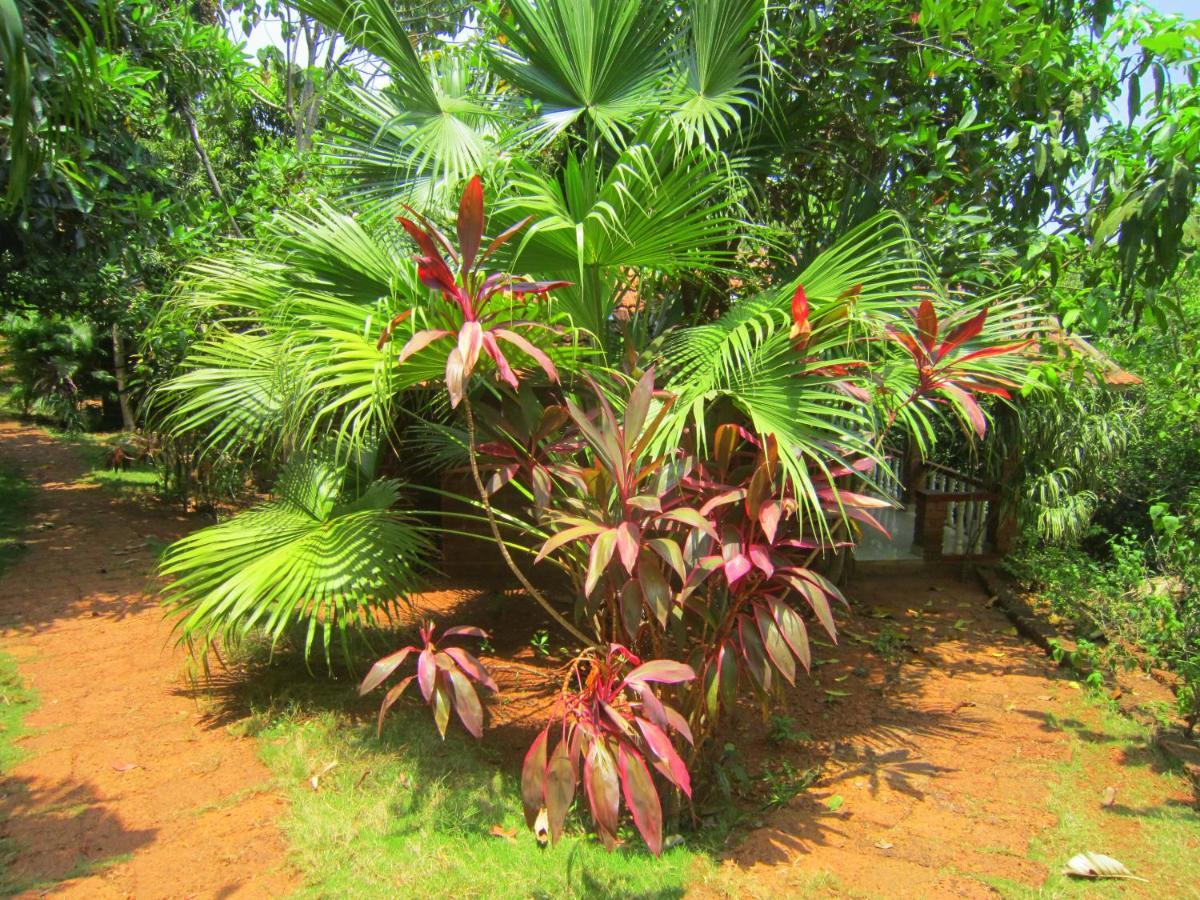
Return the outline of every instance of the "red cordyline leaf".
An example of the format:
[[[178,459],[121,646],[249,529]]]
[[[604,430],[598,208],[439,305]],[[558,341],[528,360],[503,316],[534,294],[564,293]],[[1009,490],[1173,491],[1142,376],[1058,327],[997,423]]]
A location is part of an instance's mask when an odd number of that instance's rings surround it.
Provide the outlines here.
[[[512,296],[539,295],[570,284],[564,281],[513,282],[510,275],[492,274],[478,286],[474,268],[485,259],[529,221],[524,221],[504,232],[491,243],[481,259],[478,252],[482,241],[485,215],[482,182],[477,174],[467,184],[460,203],[457,230],[461,253],[456,253],[444,236],[428,219],[408,207],[420,224],[404,217],[396,218],[422,251],[417,258],[419,279],[459,307],[463,321],[458,332],[458,345],[447,355],[445,377],[452,407],[461,402],[480,354],[484,353],[495,362],[498,379],[516,389],[520,381],[499,346],[498,339],[507,341],[529,356],[557,383],[558,373],[547,355],[511,328],[537,324],[530,322],[493,322],[493,316],[484,314],[487,301],[496,291],[506,288]],[[437,339],[453,332],[421,332],[412,338],[401,353],[399,363]],[[443,249],[457,265],[461,257],[461,285],[445,261]]]
[[[975,316],[952,329],[945,339],[937,349],[936,356],[941,358],[964,343],[979,335],[985,325],[988,312],[986,307]]]
[[[549,727],[547,726],[535,739],[526,753],[522,769],[522,797],[524,814],[527,827],[534,829],[539,813],[545,807],[545,789]]]
[[[653,854],[658,857],[662,851],[662,814],[660,801],[651,776],[641,755],[621,743],[618,748],[621,783],[626,803],[631,812],[635,825]]]
[[[567,740],[560,740],[550,758],[546,768],[545,789],[545,803],[551,840],[555,844],[562,835],[566,816],[574,799],[577,777]]]
[[[920,340],[927,352],[932,352],[938,337],[938,316],[932,300],[926,297],[920,303],[914,315],[915,322]]]
[[[977,436],[982,439],[986,432],[987,423],[983,412],[974,397],[966,391],[952,384],[947,383],[941,386],[940,390],[952,399],[964,414]]]
[[[483,711],[474,686],[478,684],[494,692],[498,688],[484,665],[465,649],[454,646],[439,648],[434,640],[435,630],[431,622],[420,629],[424,647],[409,646],[383,657],[371,667],[359,688],[360,694],[364,694],[383,683],[412,653],[417,653],[417,675],[407,677],[388,692],[380,708],[378,725],[381,730],[384,716],[415,677],[422,695],[433,711],[438,730],[444,737],[451,710],[455,711],[465,728],[477,738],[482,734]],[[446,630],[442,637],[487,637],[487,632],[473,626],[457,626]]]
[[[616,762],[603,741],[594,740],[587,754],[584,767],[584,781],[592,814],[602,841],[610,850],[615,844],[617,834],[620,792]]]
[[[667,684],[674,684],[693,680],[696,676],[694,671],[689,665],[671,660],[660,659],[647,662],[637,667],[626,676],[623,682],[627,685],[635,685],[645,682],[653,682]]]

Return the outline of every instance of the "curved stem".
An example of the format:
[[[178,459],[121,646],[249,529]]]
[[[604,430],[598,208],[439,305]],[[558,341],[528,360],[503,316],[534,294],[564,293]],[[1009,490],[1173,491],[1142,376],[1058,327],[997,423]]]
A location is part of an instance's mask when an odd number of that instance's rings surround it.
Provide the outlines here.
[[[489,497],[481,478],[476,459],[476,431],[472,407],[469,397],[464,394],[463,401],[467,427],[469,465],[475,485],[480,496],[492,534],[507,565],[525,589],[554,620],[562,628],[586,646],[591,646],[594,642],[590,640],[553,607],[541,592],[536,589],[513,560],[501,535]]]

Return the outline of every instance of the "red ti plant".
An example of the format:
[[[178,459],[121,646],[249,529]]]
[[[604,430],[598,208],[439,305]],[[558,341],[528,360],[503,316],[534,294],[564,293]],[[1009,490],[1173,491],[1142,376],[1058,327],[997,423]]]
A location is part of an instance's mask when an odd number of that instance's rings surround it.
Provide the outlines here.
[[[456,341],[447,358],[445,378],[452,406],[458,405],[481,354],[486,354],[496,365],[498,378],[515,389],[520,384],[498,341],[509,343],[538,363],[553,383],[558,381],[558,372],[547,355],[514,329],[539,326],[536,322],[506,319],[490,306],[500,292],[516,298],[542,294],[570,283],[562,281],[517,282],[512,275],[501,273],[486,275],[480,268],[500,247],[529,223],[528,217],[500,234],[480,253],[484,233],[485,217],[482,183],[475,175],[464,190],[457,219],[458,249],[428,220],[407,206],[417,220],[396,217],[418,246],[418,275],[423,284],[437,291],[456,309],[461,320],[456,329],[429,329],[415,332],[399,354],[400,363],[437,340],[448,338]]]
[[[804,537],[797,526],[799,505],[783,477],[775,445],[762,446],[746,429],[729,422],[713,430],[713,448],[701,459],[680,449],[658,456],[653,448],[659,420],[672,398],[660,396],[660,413],[650,419],[654,372],[648,372],[631,394],[622,418],[598,389],[596,420],[573,404],[568,407],[591,459],[565,461],[552,469],[561,486],[550,517],[562,529],[543,544],[538,560],[556,553],[567,572],[580,579],[586,612],[605,638],[692,660],[704,686],[685,711],[698,737],[711,732],[721,708],[729,708],[743,673],[765,697],[777,675],[794,684],[797,661],[807,669],[811,658],[804,616],[811,615],[836,640],[832,601],[844,599],[832,584],[808,567],[806,558],[827,547],[815,536]],[[861,462],[813,480],[814,490],[832,518],[848,508],[868,517],[867,508],[887,502],[833,487],[833,481],[862,472]]]
[[[378,729],[381,730],[384,717],[414,679],[433,713],[436,726],[444,739],[451,711],[456,712],[464,727],[476,738],[482,737],[483,711],[475,686],[479,685],[493,692],[497,690],[496,684],[482,663],[468,651],[458,646],[445,646],[445,639],[457,636],[487,638],[487,632],[473,626],[457,626],[446,629],[436,643],[434,623],[428,623],[420,628],[422,646],[410,645],[381,658],[371,667],[359,688],[359,695],[364,695],[380,685],[400,667],[411,653],[417,653],[417,672],[404,678],[390,689],[385,696],[378,715]]]
[[[683,715],[657,698],[653,684],[673,685],[690,681],[697,677],[689,666],[664,658],[644,663],[625,647],[612,643],[606,653],[592,650],[577,658],[559,699],[554,721],[539,734],[527,752],[522,771],[522,798],[527,823],[542,840],[558,841],[563,831],[565,818],[582,780],[589,808],[602,841],[611,849],[616,843],[622,795],[636,827],[655,856],[662,852],[662,807],[650,768],[690,798],[691,786],[689,774],[669,735],[672,731],[691,743],[692,735]],[[552,731],[558,742],[550,749]]]
[[[915,334],[893,325],[886,327],[887,337],[902,346],[909,354],[918,374],[918,381],[906,403],[940,393],[960,407],[977,435],[982,438],[986,430],[986,418],[972,393],[985,393],[1009,399],[1007,388],[1014,387],[1012,382],[993,373],[984,372],[967,364],[977,360],[1009,354],[1028,346],[1029,341],[986,347],[968,352],[957,352],[968,342],[981,334],[989,314],[986,308],[950,330],[939,343],[939,318],[932,301],[926,297],[911,314],[915,327]]]

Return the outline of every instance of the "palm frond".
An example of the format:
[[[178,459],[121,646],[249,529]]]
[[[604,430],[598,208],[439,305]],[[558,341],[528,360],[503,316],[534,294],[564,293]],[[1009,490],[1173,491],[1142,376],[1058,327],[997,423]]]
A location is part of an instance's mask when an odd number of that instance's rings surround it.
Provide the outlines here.
[[[532,133],[547,141],[582,120],[588,128],[596,130],[612,147],[620,147],[642,116],[661,107],[670,88],[669,63],[673,45],[669,5],[661,0],[512,0],[494,22],[505,42],[491,47],[494,67],[515,88],[540,105]]]
[[[351,185],[350,195],[369,202],[406,200],[414,204],[430,204],[449,197],[457,183],[473,174],[488,170],[513,129],[487,81],[470,81],[475,74],[460,56],[448,56],[428,65],[439,108],[433,111],[410,107],[402,96],[387,88],[375,92],[354,85],[344,94],[334,113],[339,127],[332,129],[322,148],[333,170],[344,176]]]
[[[528,166],[515,166],[510,177],[510,195],[500,204],[499,216],[514,221],[529,215],[535,218],[514,252],[513,267],[576,281],[576,290],[561,292],[558,299],[578,326],[595,334],[603,334],[617,292],[628,270],[646,269],[671,274],[681,271],[719,271],[731,268],[740,237],[754,232],[741,218],[738,203],[740,181],[736,169],[700,146],[677,157],[669,142],[661,138],[652,144],[635,143],[625,148],[608,168],[593,155],[568,158],[558,177],[545,175]]]
[[[762,21],[766,6],[765,0],[692,0],[684,6],[686,31],[682,60],[683,76],[669,121],[672,126],[680,128],[685,146],[703,142],[716,146],[739,128],[742,115],[753,107],[757,93],[756,77],[760,67],[760,49],[753,36]]]
[[[305,627],[305,651],[310,654],[318,634],[327,660],[335,633],[346,653],[351,632],[372,625],[375,615],[394,613],[402,597],[416,588],[430,544],[415,524],[395,508],[401,488],[396,481],[379,480],[360,488],[346,485],[344,470],[316,457],[297,460],[281,473],[275,499],[221,523],[192,533],[169,547],[160,570],[170,581],[162,596],[168,613],[176,617],[180,638],[204,653],[216,643],[235,643],[254,630],[262,630],[277,644],[296,624]]]

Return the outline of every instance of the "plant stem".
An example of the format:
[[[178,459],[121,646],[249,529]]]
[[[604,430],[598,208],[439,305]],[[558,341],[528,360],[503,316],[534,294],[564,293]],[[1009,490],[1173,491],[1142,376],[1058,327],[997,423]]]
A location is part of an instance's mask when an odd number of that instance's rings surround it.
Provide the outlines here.
[[[500,532],[489,497],[481,478],[476,459],[476,430],[472,407],[469,397],[464,392],[463,401],[467,427],[469,465],[475,485],[480,496],[495,541],[507,565],[525,589],[561,627],[587,647],[595,643],[590,640],[553,607],[541,592],[533,586],[512,558]]]

